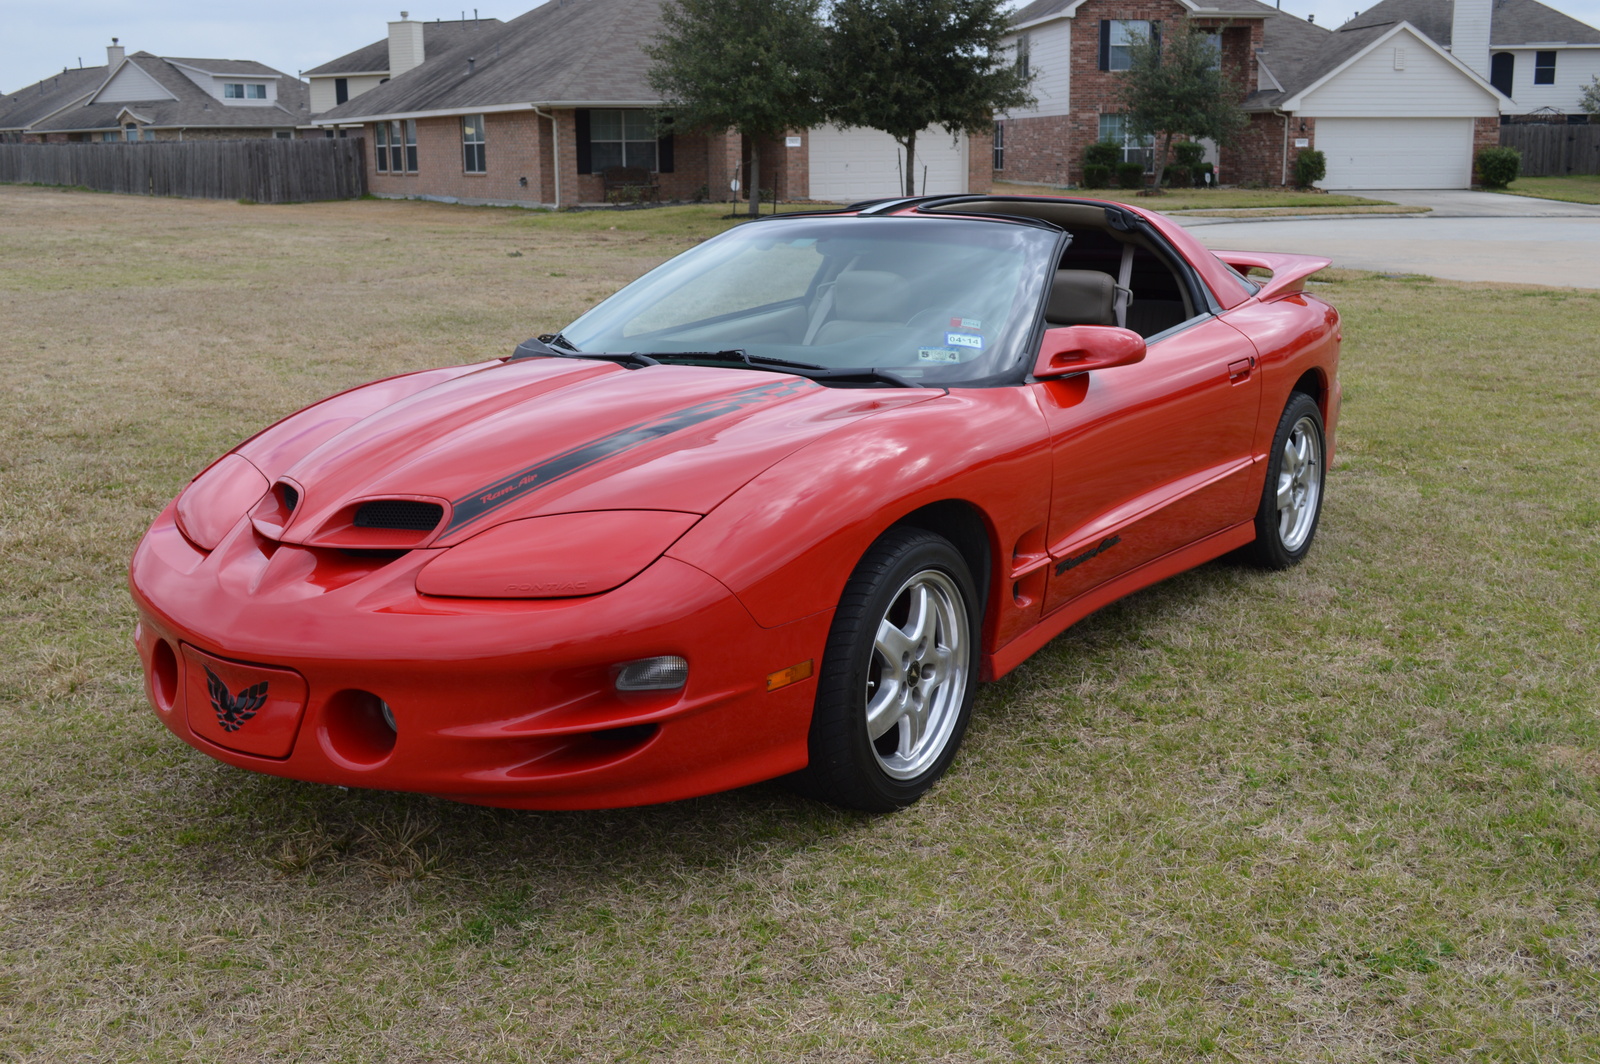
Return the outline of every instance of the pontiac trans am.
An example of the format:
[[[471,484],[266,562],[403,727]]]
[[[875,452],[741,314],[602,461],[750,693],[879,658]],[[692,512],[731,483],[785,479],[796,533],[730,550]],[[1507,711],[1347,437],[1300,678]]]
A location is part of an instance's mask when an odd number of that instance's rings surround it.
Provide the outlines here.
[[[493,360],[387,378],[324,400],[263,430],[211,464],[157,517],[131,560],[136,640],[155,714],[183,741],[230,765],[305,781],[427,793],[467,802],[527,808],[579,808],[658,803],[784,776],[802,792],[845,806],[884,812],[918,799],[949,766],[966,729],[977,683],[1002,676],[1074,622],[1126,594],[1231,551],[1275,570],[1298,563],[1313,543],[1340,402],[1338,313],[1303,289],[1325,258],[1209,251],[1159,214],[1094,200],[959,196],[880,201],[744,224],[659,266],[563,328]]]

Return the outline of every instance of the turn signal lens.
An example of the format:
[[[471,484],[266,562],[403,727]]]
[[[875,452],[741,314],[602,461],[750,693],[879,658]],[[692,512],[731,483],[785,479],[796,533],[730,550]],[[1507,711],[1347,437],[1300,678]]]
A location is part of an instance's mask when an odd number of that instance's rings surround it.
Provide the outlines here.
[[[811,677],[814,671],[814,658],[768,675],[766,683],[768,692],[775,691]]]
[[[237,454],[229,454],[215,463],[192,482],[178,497],[176,508],[179,528],[188,539],[203,550],[212,551],[223,538],[266,493],[270,485],[264,475],[248,460]]]
[[[688,663],[684,658],[676,656],[659,656],[626,663],[619,667],[614,683],[617,691],[643,691],[676,690],[685,686],[688,674]]]

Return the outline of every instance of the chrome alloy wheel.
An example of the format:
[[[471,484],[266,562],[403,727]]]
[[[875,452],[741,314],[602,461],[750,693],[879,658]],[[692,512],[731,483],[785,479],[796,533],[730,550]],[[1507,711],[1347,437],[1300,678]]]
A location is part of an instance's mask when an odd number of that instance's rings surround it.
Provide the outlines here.
[[[1310,417],[1301,417],[1294,425],[1284,442],[1279,469],[1277,492],[1278,532],[1283,548],[1291,553],[1300,549],[1314,530],[1319,505],[1322,476],[1321,438],[1316,425]]]
[[[956,583],[941,570],[925,569],[908,578],[894,595],[887,610],[878,623],[866,683],[866,728],[878,765],[893,779],[908,780],[924,772],[943,754],[960,717],[967,689],[970,633],[967,611]]]

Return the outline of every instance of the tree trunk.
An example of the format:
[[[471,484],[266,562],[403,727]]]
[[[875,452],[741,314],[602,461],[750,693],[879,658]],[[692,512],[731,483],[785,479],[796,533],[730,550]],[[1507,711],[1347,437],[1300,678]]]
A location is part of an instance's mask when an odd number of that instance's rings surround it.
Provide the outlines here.
[[[1165,132],[1162,136],[1156,162],[1152,195],[1161,195],[1161,183],[1170,149],[1173,135],[1171,132]]]
[[[749,199],[748,215],[752,218],[758,217],[760,208],[760,154],[759,141],[754,137],[750,137],[751,153],[750,169],[747,175]]]
[[[909,196],[916,196],[916,185],[914,159],[915,153],[916,133],[914,132],[902,143],[905,150],[905,194]]]

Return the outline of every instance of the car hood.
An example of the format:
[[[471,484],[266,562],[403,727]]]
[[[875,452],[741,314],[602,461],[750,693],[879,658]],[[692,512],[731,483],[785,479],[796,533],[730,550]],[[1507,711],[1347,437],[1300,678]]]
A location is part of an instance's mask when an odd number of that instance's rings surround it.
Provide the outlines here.
[[[556,513],[611,509],[668,510],[705,514],[758,473],[812,440],[881,410],[935,399],[941,390],[833,389],[794,375],[708,367],[660,366],[632,370],[600,361],[539,358],[380,382],[296,414],[238,449],[272,481],[290,485],[298,499],[274,537],[290,543],[361,545],[352,515],[363,502],[384,499],[437,503],[445,511],[436,528],[413,544],[447,546],[505,521]]]

